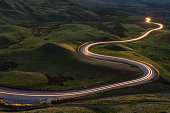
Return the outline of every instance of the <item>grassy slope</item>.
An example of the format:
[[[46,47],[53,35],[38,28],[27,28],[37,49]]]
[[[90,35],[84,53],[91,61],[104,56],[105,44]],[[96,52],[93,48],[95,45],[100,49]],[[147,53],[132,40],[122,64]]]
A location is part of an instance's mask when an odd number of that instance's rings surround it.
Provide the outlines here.
[[[102,9],[111,11],[113,10],[126,12],[135,14],[139,15],[152,16],[158,16],[156,17],[163,16],[169,17],[170,15],[169,11],[168,13],[169,7],[170,2],[167,0],[139,0],[141,1],[133,0],[73,0],[71,1],[76,1],[80,3],[88,5],[94,7]]]
[[[128,30],[125,32],[125,35],[127,36],[123,37],[123,40],[127,39],[131,39],[133,36],[135,38],[136,37],[140,35],[141,35],[141,33],[146,31],[147,30],[138,25],[134,24],[123,24],[123,27]]]
[[[20,88],[21,86],[24,87],[36,87],[34,86],[40,87],[46,85],[48,82],[48,80],[46,76],[40,73],[27,72],[15,71],[12,71],[8,72],[1,72],[0,75],[1,80],[0,81],[1,86],[13,87]]]
[[[139,42],[137,42],[134,44],[128,44],[128,46],[132,48],[137,52],[144,55],[145,56],[149,58],[153,61],[156,62],[163,67],[168,71],[170,71],[170,64],[169,45],[168,47],[170,39],[168,36],[169,36],[169,30],[166,29],[156,33],[152,33],[147,39]],[[168,81],[170,81],[170,73],[166,73],[166,76],[164,73],[164,75],[162,74],[163,77]],[[150,43],[151,42],[153,43]]]
[[[31,104],[18,104],[12,105],[14,104],[9,104],[5,101],[1,99],[0,100],[0,113],[8,112],[12,112],[17,111],[15,112],[23,111],[36,109],[45,108],[49,107],[49,105],[48,105],[44,102],[37,103]]]
[[[49,108],[45,108],[36,110],[28,111],[24,111],[19,113],[41,113],[39,112],[44,113],[95,113],[95,112],[89,109],[82,107],[51,107]]]
[[[65,25],[61,25],[59,29],[57,29],[52,32],[47,36],[36,37],[30,36],[21,42],[17,44],[13,45],[6,49],[0,50],[0,57],[1,61],[12,61],[18,64],[18,68],[8,70],[8,72],[1,72],[2,79],[0,82],[0,84],[9,87],[24,89],[28,89],[51,90],[67,90],[84,87],[93,86],[97,84],[101,84],[131,79],[139,76],[141,72],[137,68],[124,64],[117,64],[116,68],[108,68],[106,65],[102,66],[98,66],[94,63],[89,64],[81,60],[80,61],[81,57],[77,53],[73,53],[66,49],[54,44],[55,42],[61,45],[66,45],[70,49],[75,50],[78,46],[87,41],[111,40],[108,37],[115,40],[114,36],[106,32],[101,31],[89,26],[78,24],[69,24]],[[39,79],[38,76],[32,80],[30,78],[35,74],[26,72],[38,72],[41,79],[45,79],[43,83],[36,83],[40,85],[31,84],[29,85],[27,84],[35,81]],[[21,74],[23,76],[19,78],[19,74],[16,73],[15,75],[11,76],[14,73],[14,70]],[[14,84],[13,80],[18,80],[16,81],[22,80],[18,84]],[[49,82],[53,82],[47,84],[46,80],[45,75],[49,78]],[[22,79],[24,77],[29,83],[24,83]],[[9,78],[3,76],[5,75],[10,76]],[[127,68],[122,70],[122,66]],[[131,76],[127,76],[127,72],[129,75]],[[26,78],[24,76],[30,76]],[[90,33],[93,32],[93,34]]]
[[[147,38],[143,40],[132,43],[130,43],[126,44],[127,48],[129,49],[119,50],[121,51],[114,50],[117,49],[113,44],[109,45],[102,45],[96,46],[91,48],[91,51],[98,53],[103,54],[114,56],[121,57],[129,59],[138,60],[142,61],[147,62],[155,66],[161,72],[161,76],[168,81],[170,81],[170,76],[169,78],[170,73],[168,71],[170,70],[168,66],[169,66],[169,54],[168,43],[169,39],[167,38],[165,39],[169,33],[170,32],[166,29],[167,30],[160,31],[153,33]],[[143,30],[136,29],[136,25],[132,25],[132,26],[125,24],[126,28],[131,32],[127,33],[126,32],[127,38],[126,38],[121,39],[123,40],[127,39],[129,37],[134,37],[134,34],[140,34]],[[123,45],[119,45],[121,48],[122,46],[125,47]],[[132,48],[130,50],[128,47]],[[134,27],[133,29],[131,28]],[[145,30],[147,30],[146,28]],[[129,26],[131,27],[128,27]],[[112,47],[109,47],[110,46]]]
[[[169,111],[169,107],[170,95],[168,94],[145,94],[141,95],[138,95],[124,96],[109,98],[95,100],[79,102],[75,103],[71,103],[67,105],[82,106],[86,106],[86,108],[90,108],[97,112],[102,113],[114,112],[117,113],[125,113],[138,112],[142,113],[159,112],[167,112]]]
[[[85,7],[73,2],[71,2],[68,0],[0,0],[0,15],[2,18],[0,19],[0,23],[12,23],[16,24],[16,22],[20,24],[22,22],[38,21],[43,22],[54,22],[76,21],[87,21],[98,20],[99,18],[95,11],[89,8]]]
[[[4,46],[2,45],[7,46],[13,44],[15,44],[21,41],[28,36],[29,32],[27,29],[21,27],[10,25],[0,25],[0,46]]]
[[[152,113],[159,112],[157,113],[164,112],[169,112],[169,108],[170,96],[169,94],[142,94],[144,95],[139,95],[123,96],[108,98],[101,99],[95,100],[76,102],[69,103],[65,104],[64,103],[62,107],[54,107],[46,108],[35,110],[20,112],[23,113],[35,113],[39,112],[44,113],[50,112],[51,113],[67,113],[65,112],[72,113],[109,113],[130,113],[134,112],[141,113],[149,113],[154,112]]]

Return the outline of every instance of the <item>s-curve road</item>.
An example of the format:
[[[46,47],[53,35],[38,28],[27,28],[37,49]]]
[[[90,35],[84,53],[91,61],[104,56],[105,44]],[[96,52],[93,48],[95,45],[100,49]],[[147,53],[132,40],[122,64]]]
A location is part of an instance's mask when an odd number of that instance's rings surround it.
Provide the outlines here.
[[[153,29],[145,33],[141,36],[133,39],[121,41],[115,41],[99,42],[88,44],[87,44],[83,46],[79,49],[80,53],[84,54],[84,55],[98,59],[100,59],[110,61],[119,62],[128,64],[133,65],[141,69],[143,72],[142,76],[139,77],[132,80],[116,83],[105,85],[101,85],[101,86],[84,89],[79,90],[67,91],[58,91],[54,92],[46,91],[33,91],[19,90],[1,87],[0,88],[0,97],[10,103],[26,104],[31,103],[38,102],[44,100],[46,100],[50,102],[50,100],[57,99],[66,98],[75,97],[92,94],[97,93],[108,90],[117,89],[125,87],[133,86],[143,84],[151,80],[156,76],[157,76],[157,73],[153,66],[151,66],[147,64],[136,61],[131,60],[122,58],[109,56],[96,54],[89,51],[89,48],[96,45],[102,44],[119,43],[123,43],[137,41],[142,39],[148,36],[151,32],[163,29],[163,25],[159,23],[155,23],[151,22],[150,18],[146,18],[146,23],[150,24],[154,24],[158,26],[158,28]]]

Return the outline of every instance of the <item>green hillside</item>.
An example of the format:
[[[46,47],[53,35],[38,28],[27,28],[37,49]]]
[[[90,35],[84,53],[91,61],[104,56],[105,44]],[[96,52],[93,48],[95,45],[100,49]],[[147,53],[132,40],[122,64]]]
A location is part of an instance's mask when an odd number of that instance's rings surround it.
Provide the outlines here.
[[[101,9],[108,11],[121,11],[130,13],[140,15],[156,17],[160,17],[169,18],[170,16],[170,11],[169,13],[170,7],[170,1],[168,0],[71,0],[74,1],[79,2],[79,3],[88,5],[96,8]]]
[[[45,22],[50,22],[59,21],[57,22],[63,21],[61,22],[70,21],[87,21],[98,20],[99,18],[95,11],[87,7],[82,6],[76,3],[68,1],[69,0],[0,0],[0,23],[12,23],[19,22],[17,23],[24,22],[36,21]]]
[[[3,48],[9,47],[7,46],[18,43],[24,39],[29,35],[30,31],[28,29],[21,27],[10,25],[0,25],[0,46],[1,50]]]
[[[155,79],[147,83],[135,86],[106,91],[101,92],[97,94],[86,95],[81,97],[75,97],[53,100],[50,105],[44,101],[39,103],[29,104],[10,104],[7,102],[17,102],[17,99],[11,100],[4,100],[0,98],[0,112],[42,113],[169,113],[170,99],[170,26],[170,0],[0,0],[0,87],[4,87],[24,90],[53,91],[65,91],[83,89],[91,87],[130,80],[141,76],[143,72],[138,68],[132,65],[115,62],[105,62],[80,54],[79,51],[80,46],[88,42],[89,43],[101,41],[112,41],[132,39],[139,36],[145,32],[158,26],[151,24],[146,24],[144,21],[146,16],[150,16],[153,22],[159,22],[164,24],[163,30],[153,32],[145,39],[139,41],[128,43],[96,45],[89,50],[97,54],[115,56],[148,63],[154,66],[160,73]]]
[[[117,44],[112,44],[98,45],[91,48],[91,51],[96,53],[114,56],[121,57],[129,59],[138,60],[146,62],[151,64],[155,66],[160,72],[160,77],[161,77],[167,81],[170,82],[170,65],[169,42],[170,38],[168,37],[169,35],[169,27],[168,29],[164,28],[164,30],[154,32],[147,37],[147,38],[136,42],[121,44],[115,45]],[[141,35],[140,34],[146,31],[151,28],[145,28],[144,25],[132,24],[126,24],[128,23],[124,24],[123,25],[128,32],[125,32],[126,36],[121,38],[123,40],[136,37]]]
[[[104,31],[98,30],[96,28],[81,24],[65,24],[54,30],[46,36],[41,36],[37,37],[31,36],[33,35],[27,37],[22,41],[13,45],[12,45],[5,49],[1,49],[0,54],[0,71],[1,69],[0,75],[1,79],[0,81],[0,85],[3,86],[22,89],[51,90],[67,90],[83,88],[109,83],[132,79],[137,77],[141,75],[141,71],[137,68],[129,65],[123,64],[115,64],[116,68],[112,68],[111,66],[99,62],[85,57],[81,56],[76,52],[79,46],[85,42],[90,41],[117,40],[114,36],[109,33]],[[6,33],[5,29],[0,32]],[[34,82],[38,80],[40,82]],[[93,32],[93,34],[90,33]],[[126,75],[129,74],[129,76]]]

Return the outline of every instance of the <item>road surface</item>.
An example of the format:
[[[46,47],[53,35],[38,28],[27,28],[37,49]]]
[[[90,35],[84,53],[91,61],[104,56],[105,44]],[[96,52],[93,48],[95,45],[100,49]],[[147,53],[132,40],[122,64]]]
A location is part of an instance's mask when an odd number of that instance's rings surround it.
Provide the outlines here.
[[[124,43],[136,41],[140,40],[148,36],[151,32],[155,31],[160,30],[163,28],[163,25],[159,23],[155,23],[148,21],[146,21],[147,23],[152,24],[158,25],[158,28],[153,29],[147,32],[141,36],[133,39],[121,41],[115,41],[99,42],[88,44],[87,44],[83,46],[79,49],[80,53],[84,54],[84,55],[98,59],[100,59],[110,61],[119,62],[128,64],[133,65],[141,69],[143,72],[142,76],[139,77],[132,80],[122,82],[105,85],[101,85],[101,86],[84,89],[79,90],[67,91],[57,91],[53,92],[47,91],[33,91],[19,90],[1,87],[0,88],[0,97],[9,103],[25,104],[38,102],[41,101],[45,100],[48,102],[52,101],[50,100],[65,98],[76,97],[81,96],[88,95],[101,92],[101,91],[105,91],[110,90],[117,89],[125,87],[133,86],[143,84],[151,80],[156,76],[157,76],[157,73],[153,67],[147,64],[131,60],[122,58],[109,56],[96,54],[89,51],[89,48],[93,46],[101,44],[118,43]]]

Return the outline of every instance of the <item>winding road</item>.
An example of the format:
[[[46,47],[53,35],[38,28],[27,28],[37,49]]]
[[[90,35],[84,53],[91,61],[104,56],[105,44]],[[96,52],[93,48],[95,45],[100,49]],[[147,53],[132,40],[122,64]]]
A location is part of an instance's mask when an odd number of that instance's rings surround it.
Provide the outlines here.
[[[45,100],[45,101],[49,102],[54,99],[68,98],[81,96],[88,95],[101,92],[101,91],[105,91],[110,90],[117,89],[125,87],[133,86],[142,84],[146,83],[151,80],[153,80],[154,77],[157,76],[157,73],[154,67],[150,65],[140,62],[122,58],[109,56],[96,54],[89,51],[89,48],[96,45],[103,44],[120,43],[124,43],[137,41],[142,39],[148,36],[151,32],[163,29],[163,25],[159,23],[155,23],[151,22],[150,18],[146,18],[146,23],[150,24],[154,24],[158,26],[158,28],[153,29],[145,33],[141,36],[133,39],[121,41],[115,41],[99,42],[88,44],[87,44],[83,46],[79,49],[80,53],[84,54],[84,55],[98,59],[100,59],[110,61],[119,62],[128,64],[133,65],[141,69],[143,72],[142,76],[139,77],[132,80],[116,83],[89,88],[85,89],[69,91],[58,91],[54,92],[46,91],[33,91],[19,90],[1,87],[0,88],[0,98],[4,99],[6,102],[11,103],[24,104],[33,103]]]

